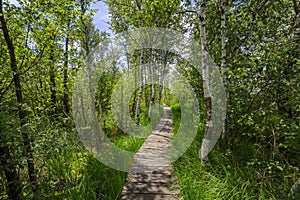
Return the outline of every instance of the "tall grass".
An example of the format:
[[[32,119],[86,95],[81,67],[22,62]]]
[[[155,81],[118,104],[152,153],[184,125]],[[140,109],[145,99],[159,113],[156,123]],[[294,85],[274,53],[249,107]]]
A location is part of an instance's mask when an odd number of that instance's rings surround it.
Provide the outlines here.
[[[38,186],[37,191],[33,194],[27,182],[25,183],[23,199],[55,199],[60,200],[65,199],[112,200],[116,200],[120,198],[120,194],[125,183],[126,173],[111,168],[103,164],[93,157],[85,148],[79,140],[76,131],[58,125],[45,123],[43,129],[39,130],[36,142],[36,163]],[[144,142],[144,139],[136,138],[126,135],[116,128],[111,119],[106,119],[105,131],[107,135],[115,145],[125,150],[136,152]],[[8,196],[0,195],[0,199],[7,199]]]
[[[230,199],[234,200],[249,199],[276,199],[274,193],[266,188],[267,181],[258,180],[256,170],[247,166],[239,166],[236,160],[229,151],[222,151],[219,149],[212,151],[209,156],[210,159],[208,164],[204,166],[201,163],[199,157],[199,151],[201,147],[201,139],[205,128],[204,124],[200,124],[196,139],[194,141],[187,151],[176,161],[173,164],[179,183],[181,191],[180,190],[181,195],[184,200],[201,200]],[[172,104],[171,108],[173,112],[174,130],[176,132],[180,124],[180,106],[177,104]]]
[[[37,164],[37,168],[39,171],[37,172],[39,185],[38,191],[34,194],[24,194],[25,199],[55,199],[59,200],[64,199],[98,199],[109,200],[118,199],[126,177],[126,173],[115,170],[101,163],[90,154],[77,139],[77,137],[73,137],[75,134],[62,129],[55,130],[57,131],[52,130],[51,134],[46,134],[51,136],[52,141],[48,138],[43,137],[43,144],[51,143],[51,145],[42,147],[47,152],[41,155],[42,157]]]
[[[37,169],[38,193],[32,194],[25,184],[24,199],[86,199],[116,200],[120,198],[120,194],[126,178],[126,173],[115,170],[101,163],[88,152],[78,140],[74,132],[55,125],[45,125],[40,132],[36,143],[38,152],[34,153],[39,156],[36,162]],[[233,153],[227,150],[216,149],[209,154],[209,163],[205,166],[201,165],[199,157],[199,150],[201,146],[201,139],[205,128],[203,123],[201,123],[196,138],[188,150],[176,161],[173,164],[180,186],[180,192],[183,199],[188,200],[225,199],[239,200],[244,199],[285,199],[283,193],[287,193],[286,188],[280,180],[273,179],[261,173],[257,167],[241,164]],[[134,152],[136,153],[145,140],[127,135],[121,132],[107,118],[106,123],[106,130],[111,140],[114,144],[122,149]],[[174,130],[175,135],[179,128],[181,115],[180,112],[180,104],[174,103],[170,106],[173,112]],[[7,199],[7,196],[0,196],[0,199]]]

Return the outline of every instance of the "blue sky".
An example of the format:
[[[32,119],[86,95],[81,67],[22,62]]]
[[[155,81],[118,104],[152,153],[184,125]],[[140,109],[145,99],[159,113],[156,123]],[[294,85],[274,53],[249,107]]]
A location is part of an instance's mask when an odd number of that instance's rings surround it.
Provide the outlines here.
[[[111,29],[110,31],[108,23],[110,19],[109,17],[108,10],[108,9],[107,5],[103,2],[102,1],[100,2],[95,3],[97,4],[92,4],[91,7],[98,10],[94,17],[93,16],[93,21],[96,27],[101,31],[108,31],[106,32],[111,33]]]

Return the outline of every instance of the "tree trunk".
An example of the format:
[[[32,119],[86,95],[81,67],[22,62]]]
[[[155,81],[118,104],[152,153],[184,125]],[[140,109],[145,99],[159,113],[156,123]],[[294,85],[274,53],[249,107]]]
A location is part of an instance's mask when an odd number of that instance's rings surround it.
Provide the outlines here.
[[[140,81],[139,92],[137,101],[135,110],[135,114],[136,118],[135,120],[137,125],[139,125],[140,119],[140,109],[142,97],[143,89],[143,71],[142,69],[144,61],[144,51],[145,50],[141,49],[140,62],[140,70],[139,68]],[[143,9],[142,5],[142,1],[140,0],[136,0],[136,5],[139,11],[141,11]],[[141,27],[142,26],[141,19],[140,19],[139,23],[139,27]]]
[[[147,92],[149,92],[146,84],[148,80],[147,77],[148,79],[148,74],[150,73],[147,73],[147,67],[149,70],[149,65],[145,66],[143,67],[145,67],[143,73],[143,82],[145,85],[143,88],[144,100],[146,101],[144,101],[146,109],[148,107],[149,107],[150,100],[149,96],[150,97],[149,93]]]
[[[228,0],[221,0],[221,50],[221,66],[222,74],[224,75],[226,71],[226,58],[227,54],[226,49],[226,32],[225,34],[226,28],[226,1]]]
[[[124,85],[121,85],[121,90],[120,105],[120,114],[119,118],[120,122],[120,127],[123,127],[124,123],[123,112],[124,114],[124,107],[123,103],[124,99],[123,101],[124,97],[123,99],[124,93]]]
[[[133,95],[133,99],[132,104],[131,111],[133,115],[134,116],[136,108],[136,100],[137,94],[136,96],[137,82],[137,75],[136,68],[132,69],[134,70],[134,81],[135,89]]]
[[[295,14],[294,26],[297,27],[299,26],[300,22],[300,2],[297,2],[297,0],[293,0],[293,3]]]
[[[53,115],[57,115],[58,111],[57,110],[56,90],[55,74],[54,63],[54,42],[53,45],[51,47],[49,60],[51,61],[50,66],[50,75],[49,73],[50,84],[51,102],[51,114]]]
[[[7,182],[7,187],[6,185],[7,193],[10,199],[14,200],[18,200],[21,198],[22,190],[22,186],[16,167],[13,162],[13,158],[11,158],[10,150],[6,140],[2,134],[2,127],[0,123],[0,160],[1,166],[3,166],[5,175]]]
[[[227,82],[226,71],[226,59],[227,55],[226,48],[226,11],[226,1],[228,0],[221,0],[221,68],[224,82],[225,86],[227,85],[226,82]],[[225,131],[225,127],[222,132],[222,137],[225,141],[227,145],[228,143],[228,137],[226,132]]]
[[[85,1],[86,0],[80,0],[80,6],[82,14],[81,13],[80,18],[83,28],[82,26],[83,37],[84,37],[82,41],[83,43],[83,48],[85,51],[85,56],[88,57],[90,52],[89,40],[90,32],[90,31],[87,24],[85,23],[83,15],[84,16],[85,14],[87,9],[86,6],[87,5]]]
[[[155,87],[154,76],[154,72],[153,65],[150,65],[150,69],[151,81],[151,92],[150,103],[148,115],[149,118],[152,118],[152,115],[155,104],[155,92],[156,94]]]
[[[138,97],[136,107],[136,124],[139,125],[140,121],[140,110],[142,97],[143,91],[143,72],[144,56],[144,50],[141,50],[140,63],[139,75],[140,77],[140,84]]]
[[[205,100],[206,112],[206,127],[204,137],[202,142],[201,151],[201,161],[204,165],[208,160],[208,156],[210,144],[211,143],[212,127],[213,127],[211,114],[212,110],[212,100],[210,90],[209,81],[210,75],[209,77],[208,58],[208,46],[206,36],[206,12],[207,0],[202,0],[200,6],[200,17],[199,15],[201,27],[200,28],[201,45],[202,53],[202,63],[203,83]]]
[[[70,111],[69,102],[69,97],[68,84],[67,86],[68,80],[68,66],[69,54],[68,50],[69,42],[69,36],[68,32],[69,26],[69,22],[67,22],[67,31],[65,44],[64,61],[63,78],[64,93],[63,102],[63,106],[65,114],[66,115],[68,116]]]
[[[161,102],[163,89],[164,73],[166,68],[167,62],[167,53],[164,54],[162,51],[163,56],[162,67],[161,69],[160,67],[159,78],[159,84],[158,99],[158,107],[160,111],[161,106]]]
[[[0,18],[2,29],[6,43],[8,47],[10,58],[10,65],[11,69],[13,72],[13,78],[15,89],[16,97],[18,104],[18,113],[21,127],[28,123],[27,116],[27,114],[23,107],[24,100],[23,99],[22,87],[20,77],[19,71],[17,66],[17,62],[15,54],[14,46],[11,40],[7,26],[4,16],[2,0],[0,0]],[[34,161],[32,153],[31,142],[27,133],[21,128],[22,135],[23,141],[25,148],[25,155],[27,159],[28,168],[29,180],[33,187],[33,189],[35,189],[36,183],[36,179],[34,165]]]

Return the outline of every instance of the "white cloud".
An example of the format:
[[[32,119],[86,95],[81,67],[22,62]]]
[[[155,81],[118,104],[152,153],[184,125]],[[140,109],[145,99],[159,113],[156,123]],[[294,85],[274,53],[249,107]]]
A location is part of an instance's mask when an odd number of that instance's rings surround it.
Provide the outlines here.
[[[17,6],[21,6],[20,5],[17,1],[18,0],[8,0],[8,2]]]

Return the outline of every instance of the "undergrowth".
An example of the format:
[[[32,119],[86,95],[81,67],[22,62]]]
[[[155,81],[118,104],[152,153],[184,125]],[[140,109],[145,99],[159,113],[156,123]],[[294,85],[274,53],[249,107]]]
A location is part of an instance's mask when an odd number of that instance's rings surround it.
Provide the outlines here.
[[[290,186],[285,178],[280,178],[276,179],[272,178],[275,174],[259,174],[259,169],[245,163],[241,162],[242,158],[238,158],[229,150],[222,150],[216,146],[214,150],[209,154],[209,162],[205,166],[201,164],[199,157],[199,151],[201,147],[201,142],[205,127],[203,122],[199,127],[196,139],[193,142],[187,151],[176,161],[173,164],[179,183],[181,189],[180,193],[184,200],[228,199],[232,200],[251,199],[288,199],[287,196]],[[175,135],[180,123],[180,108],[179,104],[172,104],[171,108],[173,112],[174,127]]]

